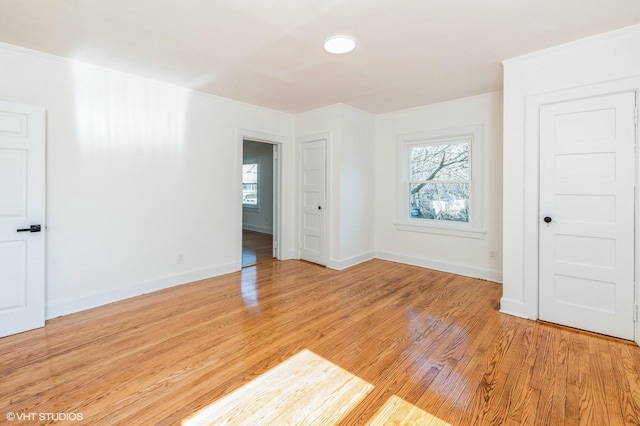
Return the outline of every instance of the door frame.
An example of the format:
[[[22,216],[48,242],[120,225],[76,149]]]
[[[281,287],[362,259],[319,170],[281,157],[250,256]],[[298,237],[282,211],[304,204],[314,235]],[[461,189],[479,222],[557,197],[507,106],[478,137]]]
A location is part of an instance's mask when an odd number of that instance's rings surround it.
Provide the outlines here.
[[[524,288],[524,306],[528,319],[538,320],[539,316],[539,233],[540,161],[539,153],[540,145],[539,129],[540,123],[540,108],[544,105],[624,92],[636,92],[636,106],[640,100],[640,76],[585,86],[527,96],[525,102],[525,136],[523,161],[522,165],[524,172],[523,193],[524,209],[523,213],[524,231],[524,260],[523,264]],[[636,149],[635,164],[635,228],[640,230],[640,222],[638,188],[640,186],[638,153]],[[635,306],[636,312],[640,303],[640,288],[638,277],[640,269],[640,250],[634,249],[635,284],[634,289]],[[634,329],[635,340],[640,346],[640,328],[635,320]],[[634,238],[636,247],[640,247],[640,232],[636,232]],[[636,126],[636,147],[640,136],[638,130],[640,126]]]
[[[323,140],[325,141],[325,193],[323,222],[324,228],[324,254],[324,267],[330,262],[330,229],[332,225],[331,213],[331,193],[330,182],[332,182],[332,176],[330,164],[331,152],[331,132],[322,132],[320,133],[303,136],[296,138],[297,162],[297,173],[298,177],[296,190],[297,204],[296,236],[297,246],[296,254],[297,259],[301,259],[302,235],[302,199],[301,195],[302,163],[302,144],[305,143]]]
[[[274,162],[276,166],[273,171],[274,178],[273,187],[273,209],[275,214],[273,216],[273,241],[277,243],[277,247],[274,243],[274,257],[278,260],[283,260],[285,251],[283,248],[282,203],[282,193],[283,187],[282,183],[283,163],[282,159],[284,154],[287,137],[276,135],[258,131],[238,128],[237,133],[238,152],[237,159],[236,178],[238,183],[235,188],[238,188],[236,205],[239,222],[236,232],[236,248],[234,256],[235,270],[242,270],[242,216],[243,212],[242,197],[243,144],[245,140],[269,144],[277,146],[277,161]]]

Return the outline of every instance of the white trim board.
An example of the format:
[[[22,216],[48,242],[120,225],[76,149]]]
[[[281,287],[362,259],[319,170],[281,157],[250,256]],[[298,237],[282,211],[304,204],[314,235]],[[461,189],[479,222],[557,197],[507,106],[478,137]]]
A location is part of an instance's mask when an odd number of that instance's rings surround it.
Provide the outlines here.
[[[501,271],[494,271],[457,264],[449,263],[436,260],[420,258],[389,252],[375,251],[375,258],[383,260],[392,261],[405,264],[422,267],[439,271],[446,272],[468,277],[481,279],[502,284],[503,276]]]
[[[145,282],[105,292],[97,293],[79,298],[48,302],[46,305],[46,319],[50,319],[78,312],[149,293],[201,280],[215,277],[238,271],[234,264],[226,264],[192,271]]]
[[[499,311],[502,313],[507,314],[521,318],[530,319],[530,318],[521,314],[524,310],[523,302],[517,300],[509,299],[503,297],[500,301],[500,307]]]
[[[130,286],[78,298],[49,302],[46,306],[46,320],[82,311],[180,285],[188,284],[201,280],[220,276],[238,271],[235,263],[196,270],[145,282]],[[396,262],[470,277],[483,279],[498,283],[502,283],[502,273],[498,271],[491,271],[426,259],[417,258],[388,252],[369,252],[343,260],[331,260],[327,267],[336,270],[342,270],[373,259],[378,259]],[[504,298],[501,302],[501,312],[519,316],[521,302],[516,301],[509,301],[511,308],[504,304]],[[294,257],[288,255],[289,259]]]
[[[371,252],[367,252],[360,255],[341,260],[331,259],[328,261],[326,266],[331,269],[338,270],[343,270],[356,265],[375,259],[375,254],[372,250]]]

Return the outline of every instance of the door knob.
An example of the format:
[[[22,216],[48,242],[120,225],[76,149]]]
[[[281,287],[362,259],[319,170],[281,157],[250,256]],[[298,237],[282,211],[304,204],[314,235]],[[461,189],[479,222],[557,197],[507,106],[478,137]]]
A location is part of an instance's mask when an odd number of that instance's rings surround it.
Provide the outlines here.
[[[547,216],[548,217],[546,217],[543,219],[546,224],[547,222],[547,224],[552,222],[552,218]]]
[[[41,225],[31,225],[30,228],[18,229],[17,228],[17,232],[33,232],[31,233],[37,232],[41,232]]]
[[[318,206],[318,210],[322,210],[322,207],[320,206]]]

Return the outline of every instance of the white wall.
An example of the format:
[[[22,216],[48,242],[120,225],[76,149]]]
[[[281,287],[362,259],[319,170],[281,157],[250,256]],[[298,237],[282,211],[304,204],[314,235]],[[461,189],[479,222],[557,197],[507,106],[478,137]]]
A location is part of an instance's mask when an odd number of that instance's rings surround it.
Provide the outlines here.
[[[374,244],[375,192],[373,183],[375,179],[375,116],[360,110],[341,104],[340,109],[341,123],[339,153],[334,153],[339,162],[339,192],[340,196],[339,213],[340,218],[339,231],[339,245],[336,255],[332,258],[333,268],[340,269],[374,258]]]
[[[293,138],[323,133],[328,137],[329,268],[342,269],[376,256],[500,281],[500,261],[489,262],[488,250],[500,250],[501,236],[500,179],[501,101],[496,93],[377,116],[340,104],[294,116],[191,91],[185,89],[0,43],[0,100],[45,106],[47,113],[47,318],[57,316],[175,285],[240,269],[242,213],[241,192],[242,137],[254,135],[260,140],[273,140],[281,144],[282,177],[280,258],[293,258],[297,251],[298,214],[297,191],[298,148]],[[477,124],[484,124],[485,156],[485,222],[488,237],[481,241],[395,230],[396,166],[395,138],[400,134]]]
[[[502,137],[502,104],[500,91],[468,98],[380,115],[377,120],[375,155],[375,227],[376,257],[497,281],[502,279],[501,249],[502,245],[502,179],[501,175]],[[396,229],[398,181],[397,139],[399,135],[465,127],[481,124],[483,129],[484,153],[483,175],[484,189],[481,195],[483,199],[485,238],[481,239],[407,231]],[[496,250],[496,260],[490,260],[489,254],[491,250]]]
[[[340,269],[375,256],[505,282],[501,311],[531,318],[531,285],[527,267],[527,217],[537,217],[526,183],[531,159],[526,157],[525,105],[532,97],[576,87],[640,76],[640,26],[635,26],[504,61],[504,147],[502,143],[502,104],[499,92],[375,116],[344,105],[335,105],[295,116],[190,91],[178,87],[75,62],[0,43],[0,99],[46,107],[47,113],[47,317],[52,317],[161,288],[239,269],[241,214],[240,178],[241,146],[237,136],[244,132],[271,135],[282,143],[282,257],[294,257],[297,246],[297,147],[292,138],[328,132],[329,138],[329,266]],[[487,234],[484,240],[402,231],[395,229],[397,180],[396,141],[397,135],[476,125],[484,125],[484,217]],[[488,251],[497,250],[498,260],[489,261]],[[184,263],[177,264],[177,254],[184,254]]]
[[[259,208],[255,209],[251,207],[243,207],[243,214],[242,225],[244,229],[270,234],[273,234],[273,145],[267,143],[263,143],[250,141],[244,141],[243,162],[252,161],[257,161],[258,167]]]
[[[327,136],[328,183],[327,194],[329,241],[327,266],[336,269],[342,269],[373,258],[374,254],[373,223],[374,212],[373,208],[374,192],[371,185],[374,177],[373,157],[374,159],[375,115],[341,104],[336,104],[295,116],[295,133],[296,139],[322,134]]]
[[[541,95],[583,86],[640,76],[640,56],[637,51],[640,44],[640,26],[633,26],[509,60],[504,62],[504,283],[501,311],[519,316],[537,318],[537,302],[535,296],[538,281],[532,280],[537,271],[537,253],[529,254],[537,238],[537,185],[533,178],[537,162],[536,153],[527,154],[525,120],[528,112],[525,107],[527,101]]]
[[[294,152],[291,145],[293,119],[290,115],[189,91],[178,87],[70,61],[7,45],[0,45],[0,100],[44,106],[47,111],[47,292],[46,301],[48,318],[169,286],[240,269],[241,188],[240,183],[241,146],[236,139],[240,128],[279,136],[288,142],[283,148],[283,239],[284,253],[293,253],[294,191],[287,186],[294,180]],[[178,254],[184,255],[184,263],[177,263]]]

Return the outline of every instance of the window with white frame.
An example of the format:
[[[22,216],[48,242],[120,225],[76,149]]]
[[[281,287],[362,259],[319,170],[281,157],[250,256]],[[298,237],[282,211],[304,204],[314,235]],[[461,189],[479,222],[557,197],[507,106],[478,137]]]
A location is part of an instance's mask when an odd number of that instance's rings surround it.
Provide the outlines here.
[[[400,136],[398,140],[398,148],[400,168],[397,229],[478,238],[484,238],[485,232],[482,228],[481,184],[482,130],[481,125],[460,129],[454,129]]]
[[[465,139],[423,144],[408,145],[409,177],[408,187],[410,208],[409,213],[412,218],[443,221],[469,222],[469,202],[470,164],[470,140]]]
[[[243,206],[257,208],[259,199],[258,186],[258,177],[259,169],[257,160],[243,164],[242,183],[242,198]]]

